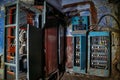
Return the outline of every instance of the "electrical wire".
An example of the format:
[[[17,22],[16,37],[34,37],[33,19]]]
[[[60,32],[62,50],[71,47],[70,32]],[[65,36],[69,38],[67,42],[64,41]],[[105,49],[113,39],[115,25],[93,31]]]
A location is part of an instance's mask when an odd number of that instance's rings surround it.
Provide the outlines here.
[[[120,64],[120,62],[117,61],[114,65],[116,71],[120,73],[120,69],[118,67]]]
[[[97,24],[91,25],[89,26],[95,26],[91,29],[90,28],[90,32],[92,30],[95,30],[98,26],[100,22],[101,22],[104,17],[109,16],[113,18],[116,22],[118,26],[118,27],[120,31],[120,24],[118,20],[111,14],[103,14],[105,15],[101,16]],[[103,28],[102,26],[100,29]]]

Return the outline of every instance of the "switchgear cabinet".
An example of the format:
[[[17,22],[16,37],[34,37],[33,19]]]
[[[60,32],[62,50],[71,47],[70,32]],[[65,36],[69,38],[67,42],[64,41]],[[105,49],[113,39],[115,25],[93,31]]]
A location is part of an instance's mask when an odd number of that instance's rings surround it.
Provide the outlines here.
[[[72,28],[73,42],[73,71],[77,73],[86,73],[86,67],[87,69],[86,64],[87,64],[86,59],[87,55],[86,57],[87,54],[86,53],[87,48],[86,50],[87,46],[86,47],[87,43],[87,40],[86,42],[87,38],[87,32],[89,28],[89,16],[75,16],[73,17],[72,18]]]
[[[95,32],[90,32],[88,38],[88,73],[92,75],[101,76],[105,77],[109,76],[110,72],[110,53],[111,55],[110,50],[110,32],[104,31],[99,31]]]
[[[73,58],[74,56],[73,65],[74,65],[73,68],[74,72],[79,73],[86,73],[86,34],[73,34],[73,39],[74,53],[73,51],[74,55]]]

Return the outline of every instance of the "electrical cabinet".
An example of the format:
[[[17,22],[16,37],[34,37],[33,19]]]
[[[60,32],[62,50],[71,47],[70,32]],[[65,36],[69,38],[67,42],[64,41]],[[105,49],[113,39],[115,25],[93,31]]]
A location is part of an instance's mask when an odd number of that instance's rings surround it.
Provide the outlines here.
[[[42,70],[43,71],[44,70],[42,64],[43,64],[42,57],[43,59],[42,52],[43,49],[41,49],[43,46],[42,30],[38,27],[35,27],[37,26],[32,23],[35,23],[34,18],[39,18],[37,17],[36,17],[36,13],[40,15],[40,11],[34,7],[31,7],[29,10],[28,7],[30,5],[25,5],[25,3],[17,1],[5,5],[5,23],[4,30],[5,28],[4,43],[4,79],[7,80],[18,80],[22,79],[35,80],[33,79],[37,80],[41,78],[43,74]],[[30,15],[34,15],[34,17],[32,16]],[[38,34],[40,35],[37,35]]]
[[[110,75],[110,59],[111,61],[110,56],[111,55],[110,48],[110,32],[102,31],[97,31],[95,32],[90,32],[88,38],[88,74],[100,76],[104,76],[106,77]]]
[[[73,17],[72,18],[72,29],[73,43],[73,54],[74,52],[73,57],[73,68],[74,72],[79,73],[81,73],[85,74],[86,72],[87,66],[86,68],[87,63],[86,59],[87,55],[86,53],[87,47],[87,32],[89,28],[89,16],[75,16]]]
[[[74,51],[74,55],[73,66],[74,64],[73,68],[74,72],[79,73],[86,73],[86,62],[87,64],[86,59],[86,34],[74,34],[73,37],[73,42],[74,46],[73,44],[74,48],[73,47]]]
[[[56,74],[61,74],[57,72],[59,71],[60,73],[64,67],[62,67],[66,64],[64,64],[65,54],[65,30],[64,25],[63,14],[56,9],[54,7],[47,3],[46,6],[46,14],[44,15],[46,15],[45,19],[46,17],[45,21],[46,19],[44,30],[44,49],[45,53],[44,51],[45,55],[45,78],[49,78],[51,80],[53,80],[50,78],[55,78],[54,79],[58,78]],[[61,17],[62,15],[62,19]],[[59,16],[56,16],[57,15]]]
[[[25,77],[24,75],[25,79],[27,75],[27,52],[28,54],[27,49],[27,42],[28,44],[27,37],[27,25],[22,26],[24,20],[24,22],[26,22],[25,17],[26,19],[25,13],[24,15],[22,10],[21,9],[21,14],[19,18],[21,18],[20,24],[22,25],[20,26],[17,34],[16,29],[17,28],[16,25],[12,25],[16,23],[16,14],[15,16],[16,10],[16,5],[12,5],[14,6],[8,6],[4,8],[6,8],[5,19],[5,32],[4,39],[5,37],[4,41],[5,39],[4,44],[4,55],[5,69],[4,71],[5,75],[4,79],[10,80],[15,79],[16,74],[17,72],[20,74],[23,74],[24,72]],[[19,56],[18,58],[16,57],[17,53],[18,50]],[[19,71],[16,70],[16,67],[19,66]],[[20,38],[18,40],[19,43],[17,43],[17,41],[16,37]],[[16,59],[20,60],[17,63]],[[15,47],[19,45],[19,47],[20,48]],[[24,17],[24,18],[22,17],[23,15]],[[17,48],[17,50],[15,49]],[[9,14],[11,15],[8,15]],[[20,71],[20,73],[19,72]]]
[[[84,30],[88,30],[89,28],[89,16],[74,16],[76,17],[72,17],[72,31]]]

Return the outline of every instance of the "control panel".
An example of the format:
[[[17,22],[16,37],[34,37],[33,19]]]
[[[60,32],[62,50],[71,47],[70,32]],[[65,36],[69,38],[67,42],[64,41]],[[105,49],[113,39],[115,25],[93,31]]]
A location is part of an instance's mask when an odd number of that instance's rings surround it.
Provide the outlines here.
[[[93,75],[102,76],[109,76],[110,64],[110,34],[109,32],[105,32],[101,31],[102,32],[90,32],[89,34],[89,38],[88,42],[89,40],[89,45],[88,50],[89,48],[88,53],[88,72]]]
[[[74,44],[75,42],[74,49],[74,66],[80,66],[80,37],[74,37]]]
[[[72,29],[73,31],[84,30],[88,30],[89,22],[89,16],[76,16],[72,17]]]
[[[73,68],[74,72],[79,73],[86,73],[86,34],[83,34],[79,35],[81,34],[77,35],[79,34],[74,34],[73,37],[74,51],[74,61]]]
[[[73,64],[73,71],[77,73],[81,73],[85,74],[86,72],[86,67],[87,63],[86,58],[87,56],[86,55],[87,45],[86,47],[87,41],[86,42],[87,37],[87,33],[85,32],[87,32],[89,28],[88,29],[89,25],[89,16],[75,16],[73,17],[72,18],[72,28],[73,42],[74,46],[73,44],[74,50],[73,54],[74,52],[73,61],[74,59]]]

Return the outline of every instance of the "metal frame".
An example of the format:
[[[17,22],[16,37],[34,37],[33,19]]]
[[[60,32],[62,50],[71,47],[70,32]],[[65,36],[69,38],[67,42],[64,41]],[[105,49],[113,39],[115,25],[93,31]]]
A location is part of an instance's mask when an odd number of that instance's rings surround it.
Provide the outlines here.
[[[24,3],[19,0],[17,0],[17,1],[9,3],[4,6],[8,7],[14,5],[16,5],[16,23],[15,24],[5,25],[5,27],[7,27],[16,26],[15,33],[15,38],[16,42],[15,43],[16,45],[15,52],[16,50],[15,54],[16,52],[15,58],[16,60],[15,61],[16,63],[15,64],[7,63],[5,62],[5,65],[14,66],[15,66],[16,70],[15,75],[15,80],[19,80],[19,26],[20,28],[19,23],[19,19],[20,11],[20,7],[23,7],[35,13],[36,15],[36,13],[40,15],[41,13],[41,11],[32,6],[28,5]],[[5,61],[5,57],[4,56],[4,61]],[[27,27],[28,27],[28,26],[27,25]],[[29,79],[28,78],[28,80],[29,80]]]
[[[29,46],[28,48],[29,44],[28,41],[29,43],[29,25],[27,25],[27,67],[28,65],[27,73],[28,71],[27,75],[27,79],[29,80]]]

